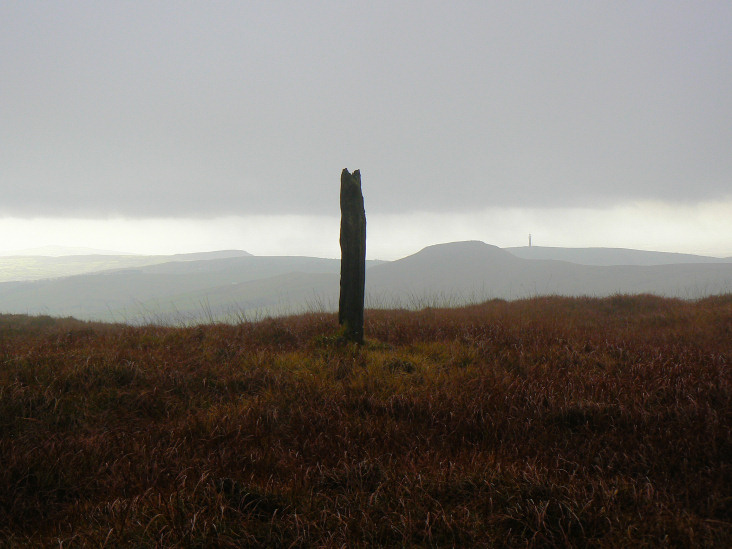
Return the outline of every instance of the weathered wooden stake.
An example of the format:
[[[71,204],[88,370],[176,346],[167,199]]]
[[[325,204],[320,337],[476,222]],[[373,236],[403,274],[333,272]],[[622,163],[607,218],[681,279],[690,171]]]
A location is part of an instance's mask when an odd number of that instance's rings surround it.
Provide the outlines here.
[[[340,244],[342,254],[341,267],[339,308],[339,323],[343,328],[344,337],[359,344],[363,344],[363,332],[365,277],[366,221],[363,196],[361,189],[360,170],[355,170],[352,175],[345,168],[341,175],[340,202],[341,211]]]

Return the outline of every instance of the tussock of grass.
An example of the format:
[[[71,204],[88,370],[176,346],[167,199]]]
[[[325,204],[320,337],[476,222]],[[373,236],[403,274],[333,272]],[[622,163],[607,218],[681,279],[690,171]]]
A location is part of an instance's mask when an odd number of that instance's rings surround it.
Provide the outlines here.
[[[339,341],[335,315],[319,313],[242,324],[173,328],[92,324],[44,317],[0,316],[0,542],[10,546],[357,546],[615,547],[619,546],[732,546],[732,295],[690,302],[645,296],[617,296],[605,299],[540,298],[514,302],[494,301],[464,308],[366,311],[367,344],[361,347]]]

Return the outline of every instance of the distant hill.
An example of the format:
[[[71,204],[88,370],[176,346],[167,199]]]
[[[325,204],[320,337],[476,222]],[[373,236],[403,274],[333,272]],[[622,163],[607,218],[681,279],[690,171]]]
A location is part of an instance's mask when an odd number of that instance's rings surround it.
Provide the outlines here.
[[[512,299],[546,294],[603,296],[615,293],[653,293],[683,297],[696,297],[707,294],[732,291],[732,263],[704,263],[646,266],[628,265],[596,266],[575,264],[566,261],[522,259],[505,250],[480,242],[459,242],[428,247],[409,257],[372,268],[367,278],[371,291],[381,291],[404,295],[500,298]]]
[[[340,260],[305,257],[260,257],[234,251],[230,257],[202,259],[197,255],[185,255],[151,264],[51,279],[0,283],[0,312],[73,316],[82,319],[167,323],[238,319],[255,315],[296,313],[305,309],[338,310]],[[715,294],[732,292],[732,263],[718,262],[683,263],[660,265],[585,265],[555,260],[523,259],[504,249],[476,241],[434,245],[394,262],[367,262],[367,307],[403,307],[418,308],[477,302],[494,298],[517,299],[541,295],[598,296],[647,293],[693,299]]]
[[[732,257],[726,258],[721,258],[688,254],[648,251],[619,248],[569,248],[557,247],[526,246],[503,248],[515,256],[524,259],[549,260],[558,260],[587,265],[607,266],[614,265],[634,265],[645,266],[675,264],[732,262]]]
[[[468,241],[430,246],[417,253],[402,259],[376,266],[368,271],[367,278],[367,287],[370,298],[375,305],[381,301],[406,304],[418,303],[422,300],[432,301],[436,300],[461,301],[475,297],[479,299],[494,292],[497,284],[503,287],[504,274],[520,271],[524,261],[497,247],[477,241]],[[502,289],[498,292],[503,296],[507,293]]]
[[[377,266],[370,270],[367,277],[368,288],[377,301],[379,294],[385,302],[404,300],[427,303],[445,301],[450,304],[467,300],[476,301],[493,298],[514,299],[543,295],[578,295],[605,296],[617,293],[647,293],[686,298],[693,298],[732,291],[732,263],[696,263],[648,266],[626,265],[597,266],[576,264],[565,261],[522,259],[503,249],[479,241],[443,244],[427,247],[416,254],[390,263]]]
[[[181,254],[177,254],[169,256],[171,260],[178,261],[190,261],[203,260],[222,259],[236,257],[249,257],[253,255],[243,250],[223,250],[219,251],[201,252]]]

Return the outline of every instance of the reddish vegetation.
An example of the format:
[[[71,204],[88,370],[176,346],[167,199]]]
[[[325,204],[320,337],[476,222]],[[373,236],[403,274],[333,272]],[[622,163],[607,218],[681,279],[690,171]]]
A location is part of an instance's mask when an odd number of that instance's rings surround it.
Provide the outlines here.
[[[509,303],[498,301],[460,309],[408,311],[367,311],[365,348],[339,343],[335,315],[315,314],[231,326],[219,325],[185,328],[129,327],[16,316],[0,316],[0,545],[77,546],[446,546],[547,547],[732,546],[732,295],[690,302],[644,296],[601,299],[542,298]]]

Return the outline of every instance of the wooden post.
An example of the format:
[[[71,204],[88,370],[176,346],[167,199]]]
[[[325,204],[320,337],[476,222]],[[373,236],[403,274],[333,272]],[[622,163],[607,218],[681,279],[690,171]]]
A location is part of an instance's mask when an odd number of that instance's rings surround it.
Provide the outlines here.
[[[341,175],[340,202],[341,211],[340,244],[342,254],[341,267],[339,308],[339,323],[343,328],[344,337],[359,344],[363,343],[365,276],[366,220],[361,184],[360,170],[355,170],[352,175],[345,168]]]

